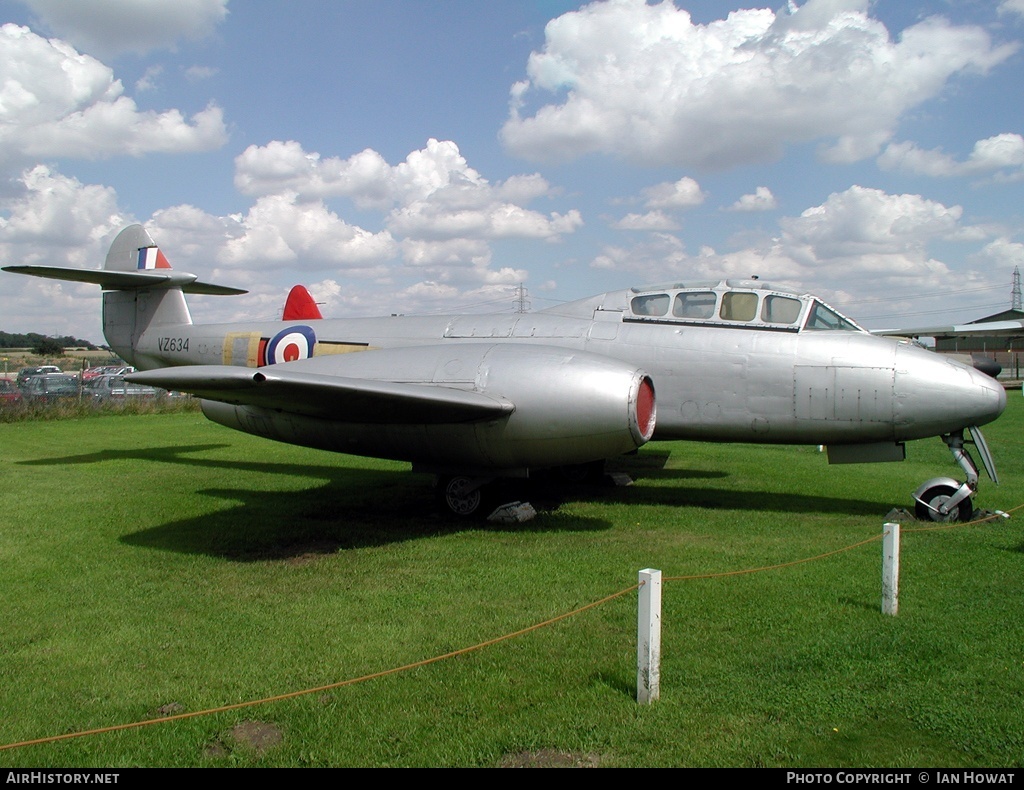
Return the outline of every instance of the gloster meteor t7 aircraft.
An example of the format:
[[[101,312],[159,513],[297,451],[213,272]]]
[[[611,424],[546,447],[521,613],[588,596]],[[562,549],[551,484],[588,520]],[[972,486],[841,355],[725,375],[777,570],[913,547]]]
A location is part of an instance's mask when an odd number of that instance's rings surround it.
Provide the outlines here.
[[[991,478],[996,479],[991,456],[978,427],[997,418],[1006,406],[1005,390],[991,377],[905,341],[872,335],[813,296],[777,288],[755,279],[680,283],[610,292],[534,313],[322,319],[312,301],[290,297],[283,322],[194,325],[183,294],[231,294],[243,291],[198,282],[196,276],[173,270],[142,225],[132,225],[115,237],[102,271],[35,266],[4,266],[7,271],[101,285],[105,336],[112,349],[140,370],[130,380],[198,395],[207,418],[232,428],[284,442],[353,454],[402,460],[438,475],[446,504],[457,514],[478,511],[487,485],[500,478],[524,477],[539,469],[589,466],[659,439],[826,445],[832,464],[903,460],[906,441],[940,435],[965,473],[965,482],[943,477],[926,481],[914,494],[918,516],[940,521],[970,518],[979,474],[964,446],[967,429]]]

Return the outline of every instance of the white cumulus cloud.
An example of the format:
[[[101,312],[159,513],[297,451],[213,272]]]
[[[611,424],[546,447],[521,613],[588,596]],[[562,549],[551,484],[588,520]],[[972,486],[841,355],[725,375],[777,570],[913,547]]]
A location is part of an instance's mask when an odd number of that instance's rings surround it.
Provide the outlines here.
[[[4,264],[68,266],[82,268],[99,268],[115,232],[133,220],[118,207],[116,192],[107,186],[85,184],[43,165],[37,165],[21,174],[16,183],[17,190],[0,203],[0,259]],[[94,286],[3,274],[4,279],[0,291],[0,315],[8,331],[39,331],[51,334],[70,334],[90,340],[100,341],[100,290]]]
[[[224,264],[243,263],[249,266],[301,262],[304,268],[330,265],[357,268],[384,261],[394,256],[397,250],[391,235],[386,231],[376,234],[347,223],[320,203],[299,203],[293,193],[260,198],[238,222],[241,233],[228,241],[219,251],[218,260]]]
[[[235,187],[244,194],[258,196],[276,194],[291,191],[306,199],[340,196],[350,197],[359,207],[391,207],[394,189],[392,170],[381,155],[371,149],[367,149],[346,159],[334,158],[322,159],[318,153],[307,153],[297,141],[272,141],[264,146],[251,145],[235,159]]]
[[[171,48],[179,39],[198,39],[210,35],[227,14],[228,0],[74,0],[22,0],[50,31],[75,45],[79,50],[103,57],[108,57],[124,52],[142,53],[156,49]]]
[[[302,200],[344,196],[363,209],[391,209],[386,219],[387,226],[395,235],[422,240],[532,238],[553,240],[582,226],[582,219],[578,211],[545,214],[526,207],[526,203],[554,192],[540,175],[518,175],[493,185],[467,164],[455,143],[430,139],[424,149],[413,151],[399,165],[389,165],[380,154],[370,148],[344,159],[306,152],[297,141],[274,141],[263,146],[251,146],[236,158],[235,186],[244,194],[264,196],[292,193]]]
[[[646,206],[653,209],[676,208],[690,208],[702,204],[706,197],[699,185],[695,180],[689,177],[684,177],[674,183],[663,183],[647,188],[643,191]]]
[[[924,150],[909,142],[889,144],[878,160],[879,166],[887,170],[897,169],[916,174],[938,177],[966,176],[971,177],[992,174],[999,180],[1013,180],[1024,178],[1024,137],[1015,133],[1004,133],[976,142],[966,160],[960,161],[939,149]]]
[[[680,225],[663,211],[655,210],[644,214],[630,213],[611,224],[612,228],[620,230],[663,231],[679,230]]]
[[[369,238],[380,241],[386,235],[389,245],[369,246],[370,239],[362,240],[367,248],[401,257],[401,264],[391,267],[391,276],[402,274],[428,278],[421,282],[433,285],[423,293],[439,293],[432,286],[457,284],[473,289],[514,284],[526,279],[526,271],[516,267],[492,267],[492,244],[510,240],[558,241],[584,226],[579,209],[543,212],[529,206],[532,201],[553,197],[557,191],[539,174],[518,174],[494,184],[469,165],[454,142],[430,139],[423,148],[410,152],[402,162],[392,165],[371,148],[343,158],[307,151],[296,141],[278,141],[250,146],[235,159],[235,187],[242,193],[257,197],[257,207],[285,205],[289,211],[326,212],[324,201],[346,197],[362,210],[379,212],[384,231]],[[286,261],[294,255],[294,249],[262,212],[249,214],[245,238],[232,240],[222,260],[241,260],[253,252],[271,260]],[[411,290],[405,295],[412,300],[415,295]]]
[[[758,186],[754,193],[746,194],[740,197],[730,208],[731,211],[742,212],[753,212],[774,210],[777,206],[777,200],[768,187]]]
[[[999,5],[998,9],[1000,13],[1011,13],[1024,16],[1024,0],[1004,0]]]
[[[721,252],[705,246],[695,253],[688,253],[681,239],[670,233],[656,233],[634,246],[608,246],[590,262],[593,268],[631,271],[647,282],[757,276],[775,283],[806,287],[834,294],[838,284],[845,293],[876,292],[882,287],[949,289],[952,276],[949,265],[931,255],[931,248],[944,241],[984,239],[982,230],[963,226],[961,206],[947,206],[915,194],[895,194],[855,185],[794,217],[782,218],[777,236],[737,250]],[[1018,254],[1020,245],[1006,241],[983,248],[988,259],[1007,260]],[[961,271],[956,277],[966,281],[973,275]]]
[[[485,267],[491,262],[491,251],[489,245],[483,240],[457,238],[439,241],[419,239],[406,239],[401,242],[403,259],[412,266],[432,269],[436,271],[452,267],[463,267],[469,265],[476,267]],[[443,274],[439,274],[440,279],[447,279]]]
[[[821,205],[805,210],[799,217],[782,219],[783,242],[789,254],[809,266],[825,266],[841,274],[868,270],[884,274],[910,274],[923,272],[928,266],[926,248],[931,241],[957,238],[963,234],[960,224],[963,209],[959,206],[949,207],[913,194],[891,195],[877,189],[854,186],[841,193],[834,193]]]
[[[187,119],[176,108],[164,112],[140,111],[134,101],[123,94],[123,87],[107,66],[58,40],[47,40],[23,27],[7,23],[0,28],[0,164],[19,163],[31,158],[69,157],[100,158],[124,154],[139,155],[151,152],[192,152],[216,149],[228,139],[220,107],[210,106]]]
[[[1024,244],[1013,241],[1005,237],[1000,237],[985,245],[982,249],[974,258],[994,269],[1010,271],[1012,267],[1024,267]]]
[[[217,74],[219,70],[215,68],[206,66],[194,65],[185,69],[184,74],[187,80],[191,82],[197,82],[211,78]]]
[[[42,262],[57,265],[77,265],[95,268],[102,259],[100,243],[129,220],[119,208],[115,191],[109,187],[83,184],[76,179],[61,174],[44,165],[38,165],[23,173],[19,180],[20,192],[0,205],[5,215],[0,215],[0,260],[24,263]],[[47,260],[41,260],[40,249],[47,249]]]
[[[156,90],[159,77],[163,75],[163,67],[159,65],[155,65],[147,68],[142,77],[137,80],[135,84],[135,88],[136,92],[143,92],[152,90]]]
[[[235,185],[242,193],[257,196],[293,191],[302,198],[349,197],[361,208],[388,208],[430,198],[455,202],[489,202],[495,200],[523,203],[551,193],[551,187],[539,174],[517,175],[493,186],[467,163],[454,142],[430,139],[424,148],[411,152],[402,163],[392,166],[375,150],[366,149],[347,158],[323,157],[317,152],[307,152],[297,141],[273,141],[263,146],[251,145],[235,159]]]
[[[640,0],[608,0],[560,16],[546,25],[544,49],[531,53],[527,67],[528,79],[512,87],[509,118],[500,132],[509,152],[532,160],[566,160],[588,153],[606,153],[645,165],[681,165],[717,169],[778,158],[787,144],[821,140],[824,159],[851,162],[877,154],[905,112],[938,95],[950,78],[965,71],[986,71],[1007,58],[1016,46],[995,46],[984,29],[928,18],[908,28],[895,41],[882,23],[868,16],[869,0],[809,0],[802,6],[791,3],[777,14],[765,9],[738,10],[708,25],[693,24],[689,13],[668,0],[652,5]],[[553,95],[555,99],[530,111],[530,101]]]

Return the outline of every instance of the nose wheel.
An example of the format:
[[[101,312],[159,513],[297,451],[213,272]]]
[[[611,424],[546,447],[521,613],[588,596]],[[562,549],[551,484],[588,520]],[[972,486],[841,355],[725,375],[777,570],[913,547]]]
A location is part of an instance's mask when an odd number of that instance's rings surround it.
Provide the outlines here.
[[[979,478],[978,467],[964,446],[966,441],[970,441],[975,445],[984,467],[990,478],[998,485],[998,479],[991,453],[983,436],[975,425],[969,429],[971,438],[965,441],[964,430],[941,436],[964,473],[967,479],[962,483],[951,478],[935,478],[924,483],[914,493],[916,517],[920,520],[943,523],[952,522],[963,522],[971,520],[974,510],[973,496],[977,493]]]
[[[950,485],[938,484],[924,491],[919,495],[915,495],[915,514],[918,520],[944,523],[963,522],[971,520],[974,508],[972,499],[968,496],[956,502],[958,488]]]

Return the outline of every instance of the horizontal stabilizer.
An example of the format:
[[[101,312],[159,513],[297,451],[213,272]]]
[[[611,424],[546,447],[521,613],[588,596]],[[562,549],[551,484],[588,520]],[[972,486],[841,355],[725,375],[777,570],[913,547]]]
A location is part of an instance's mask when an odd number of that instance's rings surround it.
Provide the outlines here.
[[[3,271],[60,280],[98,284],[105,290],[131,290],[147,288],[180,288],[183,292],[191,294],[220,295],[238,295],[247,293],[246,290],[199,282],[196,275],[167,269],[140,271],[122,271],[106,269],[101,270],[29,265],[2,267]]]
[[[431,384],[410,384],[289,371],[287,363],[255,369],[228,366],[189,366],[165,368],[129,374],[125,380],[171,390],[186,392],[208,400],[266,408],[282,412],[352,423],[439,424],[495,419],[513,413],[514,404],[475,392]]]

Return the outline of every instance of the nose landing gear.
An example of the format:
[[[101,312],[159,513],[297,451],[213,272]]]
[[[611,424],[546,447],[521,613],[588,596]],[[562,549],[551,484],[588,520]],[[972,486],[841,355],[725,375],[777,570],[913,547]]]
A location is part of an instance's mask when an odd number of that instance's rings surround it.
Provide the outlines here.
[[[962,483],[948,477],[931,479],[920,486],[914,493],[916,517],[920,520],[939,522],[959,522],[971,520],[974,509],[972,497],[976,494],[979,480],[978,467],[964,446],[966,440],[975,445],[984,467],[990,478],[998,485],[998,478],[990,451],[984,438],[977,426],[971,426],[969,430],[972,439],[965,440],[963,430],[942,436],[954,458],[964,471],[967,479]]]

